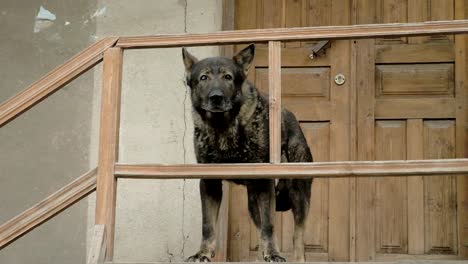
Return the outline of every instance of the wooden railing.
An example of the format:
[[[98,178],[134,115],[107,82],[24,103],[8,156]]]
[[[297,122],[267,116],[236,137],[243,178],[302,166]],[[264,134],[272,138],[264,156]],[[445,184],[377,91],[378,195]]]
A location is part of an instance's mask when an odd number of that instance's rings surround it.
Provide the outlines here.
[[[64,86],[69,82],[82,74],[102,60],[104,51],[116,44],[118,38],[105,38],[98,42],[97,42],[72,58],[67,62],[63,64],[49,73],[41,79],[35,82],[23,91],[0,105],[0,128],[14,118],[18,117],[21,113],[52,94],[56,91]]]
[[[95,170],[84,175],[36,205],[0,226],[0,248],[5,246],[87,195],[96,188],[97,192],[96,211],[96,225],[89,258],[89,263],[97,263],[104,251],[108,260],[112,260],[114,235],[116,187],[118,178],[154,178],[158,179],[181,178],[218,178],[229,179],[236,178],[319,177],[344,177],[357,176],[361,177],[388,176],[468,174],[468,159],[403,161],[334,162],[322,163],[280,164],[280,120],[281,98],[281,41],[370,38],[389,36],[413,36],[437,34],[455,34],[468,33],[468,20],[418,23],[341,26],[231,31],[203,34],[186,34],[178,35],[106,38],[96,43],[30,86],[29,88],[0,105],[0,128],[34,105],[47,97],[100,61],[104,60],[99,157],[97,176]],[[270,164],[254,164],[172,165],[118,164],[118,151],[120,116],[120,102],[123,56],[123,50],[130,48],[153,48],[246,43],[249,42],[269,42],[270,118]]]
[[[96,189],[96,180],[97,170],[95,169],[83,175],[78,178],[51,195],[42,201],[13,218],[0,226],[0,249],[7,245],[49,219],[72,205],[83,198]]]

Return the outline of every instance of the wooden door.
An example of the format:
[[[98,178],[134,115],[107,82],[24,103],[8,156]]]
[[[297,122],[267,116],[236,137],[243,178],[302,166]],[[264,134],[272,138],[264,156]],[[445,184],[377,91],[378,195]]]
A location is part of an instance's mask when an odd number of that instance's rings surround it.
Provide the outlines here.
[[[357,125],[357,152],[359,160],[426,159],[442,159],[466,156],[465,122],[466,118],[466,41],[464,36],[432,36],[428,37],[405,37],[368,40],[356,40],[354,48],[356,55]],[[401,259],[453,259],[466,257],[466,177],[441,175],[432,177],[407,177],[365,178],[356,179],[356,259],[360,261],[377,261]],[[389,23],[465,19],[465,1],[443,0],[420,0],[416,1],[396,0],[357,0],[356,22],[365,24],[372,23]]]
[[[333,41],[323,57],[310,59],[311,49],[315,42],[306,41],[284,43],[282,49],[282,104],[294,113],[300,122],[308,142],[311,147],[315,161],[330,161],[349,160],[350,103],[350,82],[346,81],[341,87],[334,82],[334,76],[340,73],[348,77],[350,76],[350,41]],[[306,227],[306,261],[349,260],[349,255],[350,179],[316,179],[313,184],[311,206]],[[351,5],[349,0],[295,1],[257,1],[245,0],[236,2],[235,19],[236,29],[333,25],[349,25]],[[244,187],[231,185],[229,216],[229,261],[252,261],[257,259],[258,237],[254,224],[250,221],[247,206],[246,192]],[[291,260],[293,227],[293,220],[291,212],[277,214],[275,228],[280,249],[287,258]],[[256,56],[249,77],[260,90],[268,91],[268,54],[267,45],[257,45]]]
[[[316,161],[418,159],[467,158],[467,96],[466,37],[458,36],[405,37],[348,41],[332,41],[324,56],[310,60],[310,48],[316,43],[308,41],[283,43],[282,51],[282,103],[296,114],[306,135]],[[445,259],[468,258],[468,181],[466,176],[461,177],[441,175],[432,177],[413,176],[409,177],[318,179],[314,181],[310,213],[307,224],[306,247],[306,261],[372,261],[406,259]],[[237,0],[235,4],[235,29],[356,24],[412,22],[432,20],[465,19],[468,5],[464,0],[259,0]],[[229,261],[255,261],[258,242],[254,225],[249,220],[246,195],[243,187],[233,186],[230,198],[229,225]],[[280,249],[288,256],[292,250],[293,223],[290,212],[277,214],[276,228]],[[267,70],[268,54],[265,46],[260,45],[249,78],[262,90],[268,90]],[[338,72],[346,76],[346,82],[340,86],[335,84],[334,77]]]

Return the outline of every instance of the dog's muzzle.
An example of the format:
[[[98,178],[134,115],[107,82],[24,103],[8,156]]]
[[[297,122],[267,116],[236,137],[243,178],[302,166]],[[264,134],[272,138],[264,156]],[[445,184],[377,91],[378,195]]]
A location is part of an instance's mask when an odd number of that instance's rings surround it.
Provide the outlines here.
[[[229,111],[232,107],[230,103],[225,99],[225,95],[221,89],[214,89],[212,90],[211,90],[207,97],[207,102],[202,108],[207,111],[216,113],[219,112],[225,112]]]

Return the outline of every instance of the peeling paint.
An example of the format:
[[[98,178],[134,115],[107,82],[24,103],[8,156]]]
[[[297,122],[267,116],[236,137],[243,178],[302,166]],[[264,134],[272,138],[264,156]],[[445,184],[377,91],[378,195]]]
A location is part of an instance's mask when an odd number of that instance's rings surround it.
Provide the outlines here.
[[[33,31],[34,33],[38,33],[45,29],[50,27],[51,25],[52,27],[53,22],[46,20],[36,20],[34,26]]]
[[[51,12],[43,7],[44,6],[40,6],[39,12],[38,13],[36,17],[36,20],[44,20],[55,21],[56,19],[56,15]]]
[[[67,21],[63,24],[66,26],[70,25],[71,23],[68,21]]]
[[[33,31],[35,33],[41,32],[43,30],[50,27],[56,19],[56,15],[48,10],[46,9],[41,5],[35,20]]]
[[[101,8],[96,10],[92,16],[90,17],[93,18],[101,16],[105,14],[107,10],[107,7],[105,6]]]

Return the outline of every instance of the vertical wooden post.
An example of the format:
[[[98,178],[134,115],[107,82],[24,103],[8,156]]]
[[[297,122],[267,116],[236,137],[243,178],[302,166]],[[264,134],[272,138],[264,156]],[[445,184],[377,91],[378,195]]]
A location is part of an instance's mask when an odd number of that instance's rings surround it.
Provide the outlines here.
[[[270,41],[269,44],[269,104],[269,119],[270,163],[281,163],[281,41]]]
[[[101,104],[100,138],[98,170],[97,185],[96,212],[96,225],[100,224],[105,225],[105,229],[107,234],[106,239],[107,251],[106,256],[106,260],[112,260],[113,254],[116,196],[116,190],[117,182],[114,176],[114,166],[118,158],[119,133],[120,117],[120,107],[123,51],[121,48],[109,48],[104,54],[103,79],[103,84]]]
[[[455,88],[456,100],[456,158],[464,158],[468,157],[468,76],[467,78],[468,70],[468,38],[465,33],[464,35],[455,35],[455,76],[456,84]],[[458,245],[458,254],[461,259],[468,258],[468,175],[459,175],[457,178],[457,201]],[[468,19],[468,5],[465,0],[455,0],[455,19]]]

